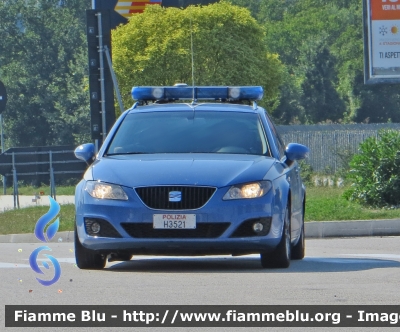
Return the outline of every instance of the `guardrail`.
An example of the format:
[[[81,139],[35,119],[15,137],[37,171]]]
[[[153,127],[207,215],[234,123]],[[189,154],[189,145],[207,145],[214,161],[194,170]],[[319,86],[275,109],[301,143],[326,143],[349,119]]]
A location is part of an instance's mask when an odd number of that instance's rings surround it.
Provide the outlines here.
[[[13,186],[14,208],[19,208],[19,202],[18,179],[35,182],[39,185],[42,183],[50,183],[50,195],[56,200],[56,175],[58,180],[74,178],[81,178],[87,167],[86,163],[77,159],[74,155],[75,146],[53,146],[51,147],[10,148],[0,155],[0,174],[3,175],[3,193],[6,194],[6,186],[8,178],[12,178]]]

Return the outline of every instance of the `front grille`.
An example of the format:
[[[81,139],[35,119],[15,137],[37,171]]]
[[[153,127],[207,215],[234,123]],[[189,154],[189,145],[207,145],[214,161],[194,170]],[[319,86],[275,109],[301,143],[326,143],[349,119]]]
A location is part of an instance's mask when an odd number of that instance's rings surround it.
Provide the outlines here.
[[[138,238],[177,238],[181,239],[186,238],[216,238],[221,236],[228,227],[229,227],[230,223],[197,223],[196,229],[153,229],[153,223],[121,223],[121,225],[124,229],[131,237]]]
[[[144,187],[135,189],[141,199],[146,206],[153,209],[170,210],[186,210],[197,209],[205,205],[214,193],[216,189],[211,187],[199,187],[177,186],[158,186],[156,187]],[[169,199],[169,192],[181,192],[181,200],[177,202],[171,202]]]

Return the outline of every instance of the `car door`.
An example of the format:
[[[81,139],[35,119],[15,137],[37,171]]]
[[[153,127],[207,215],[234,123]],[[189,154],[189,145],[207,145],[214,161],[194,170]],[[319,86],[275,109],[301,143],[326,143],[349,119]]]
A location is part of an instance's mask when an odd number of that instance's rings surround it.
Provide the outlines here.
[[[287,180],[290,186],[291,198],[291,236],[292,240],[297,239],[300,233],[302,220],[302,191],[301,180],[299,172],[299,164],[295,161],[288,164],[285,154],[285,145],[274,124],[267,114],[266,115],[267,121],[274,137],[276,147],[280,162],[287,172],[286,175]]]

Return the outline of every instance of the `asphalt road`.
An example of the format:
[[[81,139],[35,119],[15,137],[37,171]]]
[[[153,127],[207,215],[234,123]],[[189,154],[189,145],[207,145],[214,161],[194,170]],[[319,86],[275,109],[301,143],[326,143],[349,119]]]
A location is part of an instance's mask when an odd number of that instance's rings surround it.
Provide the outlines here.
[[[96,304],[113,305],[153,305],[157,304],[180,305],[288,305],[313,304],[396,305],[400,304],[400,237],[372,237],[362,238],[310,239],[306,241],[306,258],[301,261],[293,261],[289,269],[277,270],[261,270],[258,255],[235,257],[225,256],[211,257],[164,257],[144,256],[136,257],[128,262],[118,262],[108,263],[105,270],[99,271],[79,270],[74,263],[73,243],[51,243],[52,254],[61,264],[62,271],[60,280],[52,286],[44,287],[35,279],[38,275],[30,269],[28,257],[40,244],[1,243],[0,274],[0,304],[0,330],[4,329],[4,304],[45,304],[92,305]],[[39,328],[30,331],[79,330],[68,328]],[[124,329],[96,328],[102,331],[119,331]],[[26,328],[13,328],[12,331],[26,331]],[[198,328],[184,329],[184,331],[205,330]],[[170,328],[159,328],[160,331],[177,330]],[[207,328],[209,330],[222,331],[227,329]],[[79,331],[94,331],[82,327]],[[279,327],[279,331],[290,330]],[[50,267],[49,274],[54,274]]]

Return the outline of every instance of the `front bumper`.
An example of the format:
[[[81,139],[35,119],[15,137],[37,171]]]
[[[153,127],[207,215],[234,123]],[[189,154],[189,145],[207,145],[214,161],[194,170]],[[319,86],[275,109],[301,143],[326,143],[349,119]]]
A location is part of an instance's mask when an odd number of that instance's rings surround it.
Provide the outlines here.
[[[76,198],[76,222],[79,239],[83,246],[106,254],[110,253],[127,252],[134,254],[167,255],[195,255],[228,254],[237,255],[272,251],[278,244],[282,236],[283,214],[282,209],[274,205],[274,194],[272,190],[264,196],[256,199],[223,201],[222,198],[227,189],[218,189],[208,203],[196,210],[157,210],[151,209],[144,205],[133,189],[123,188],[129,197],[128,201],[105,200],[95,199],[82,189],[84,185],[82,183],[77,187]],[[129,226],[144,226],[148,229],[152,228],[153,214],[173,214],[196,214],[196,222],[200,228],[211,227],[217,223],[225,225],[220,233],[216,233],[210,237],[204,236],[185,236],[183,232],[188,230],[168,230],[165,236],[155,237],[148,235],[144,237],[133,237]],[[93,236],[89,235],[84,222],[89,218],[100,219],[110,224],[120,237]],[[250,235],[245,232],[243,236],[238,235],[237,229],[246,221],[259,219],[261,218],[270,220],[269,232],[264,236]],[[150,234],[154,234],[158,230],[151,230]]]

